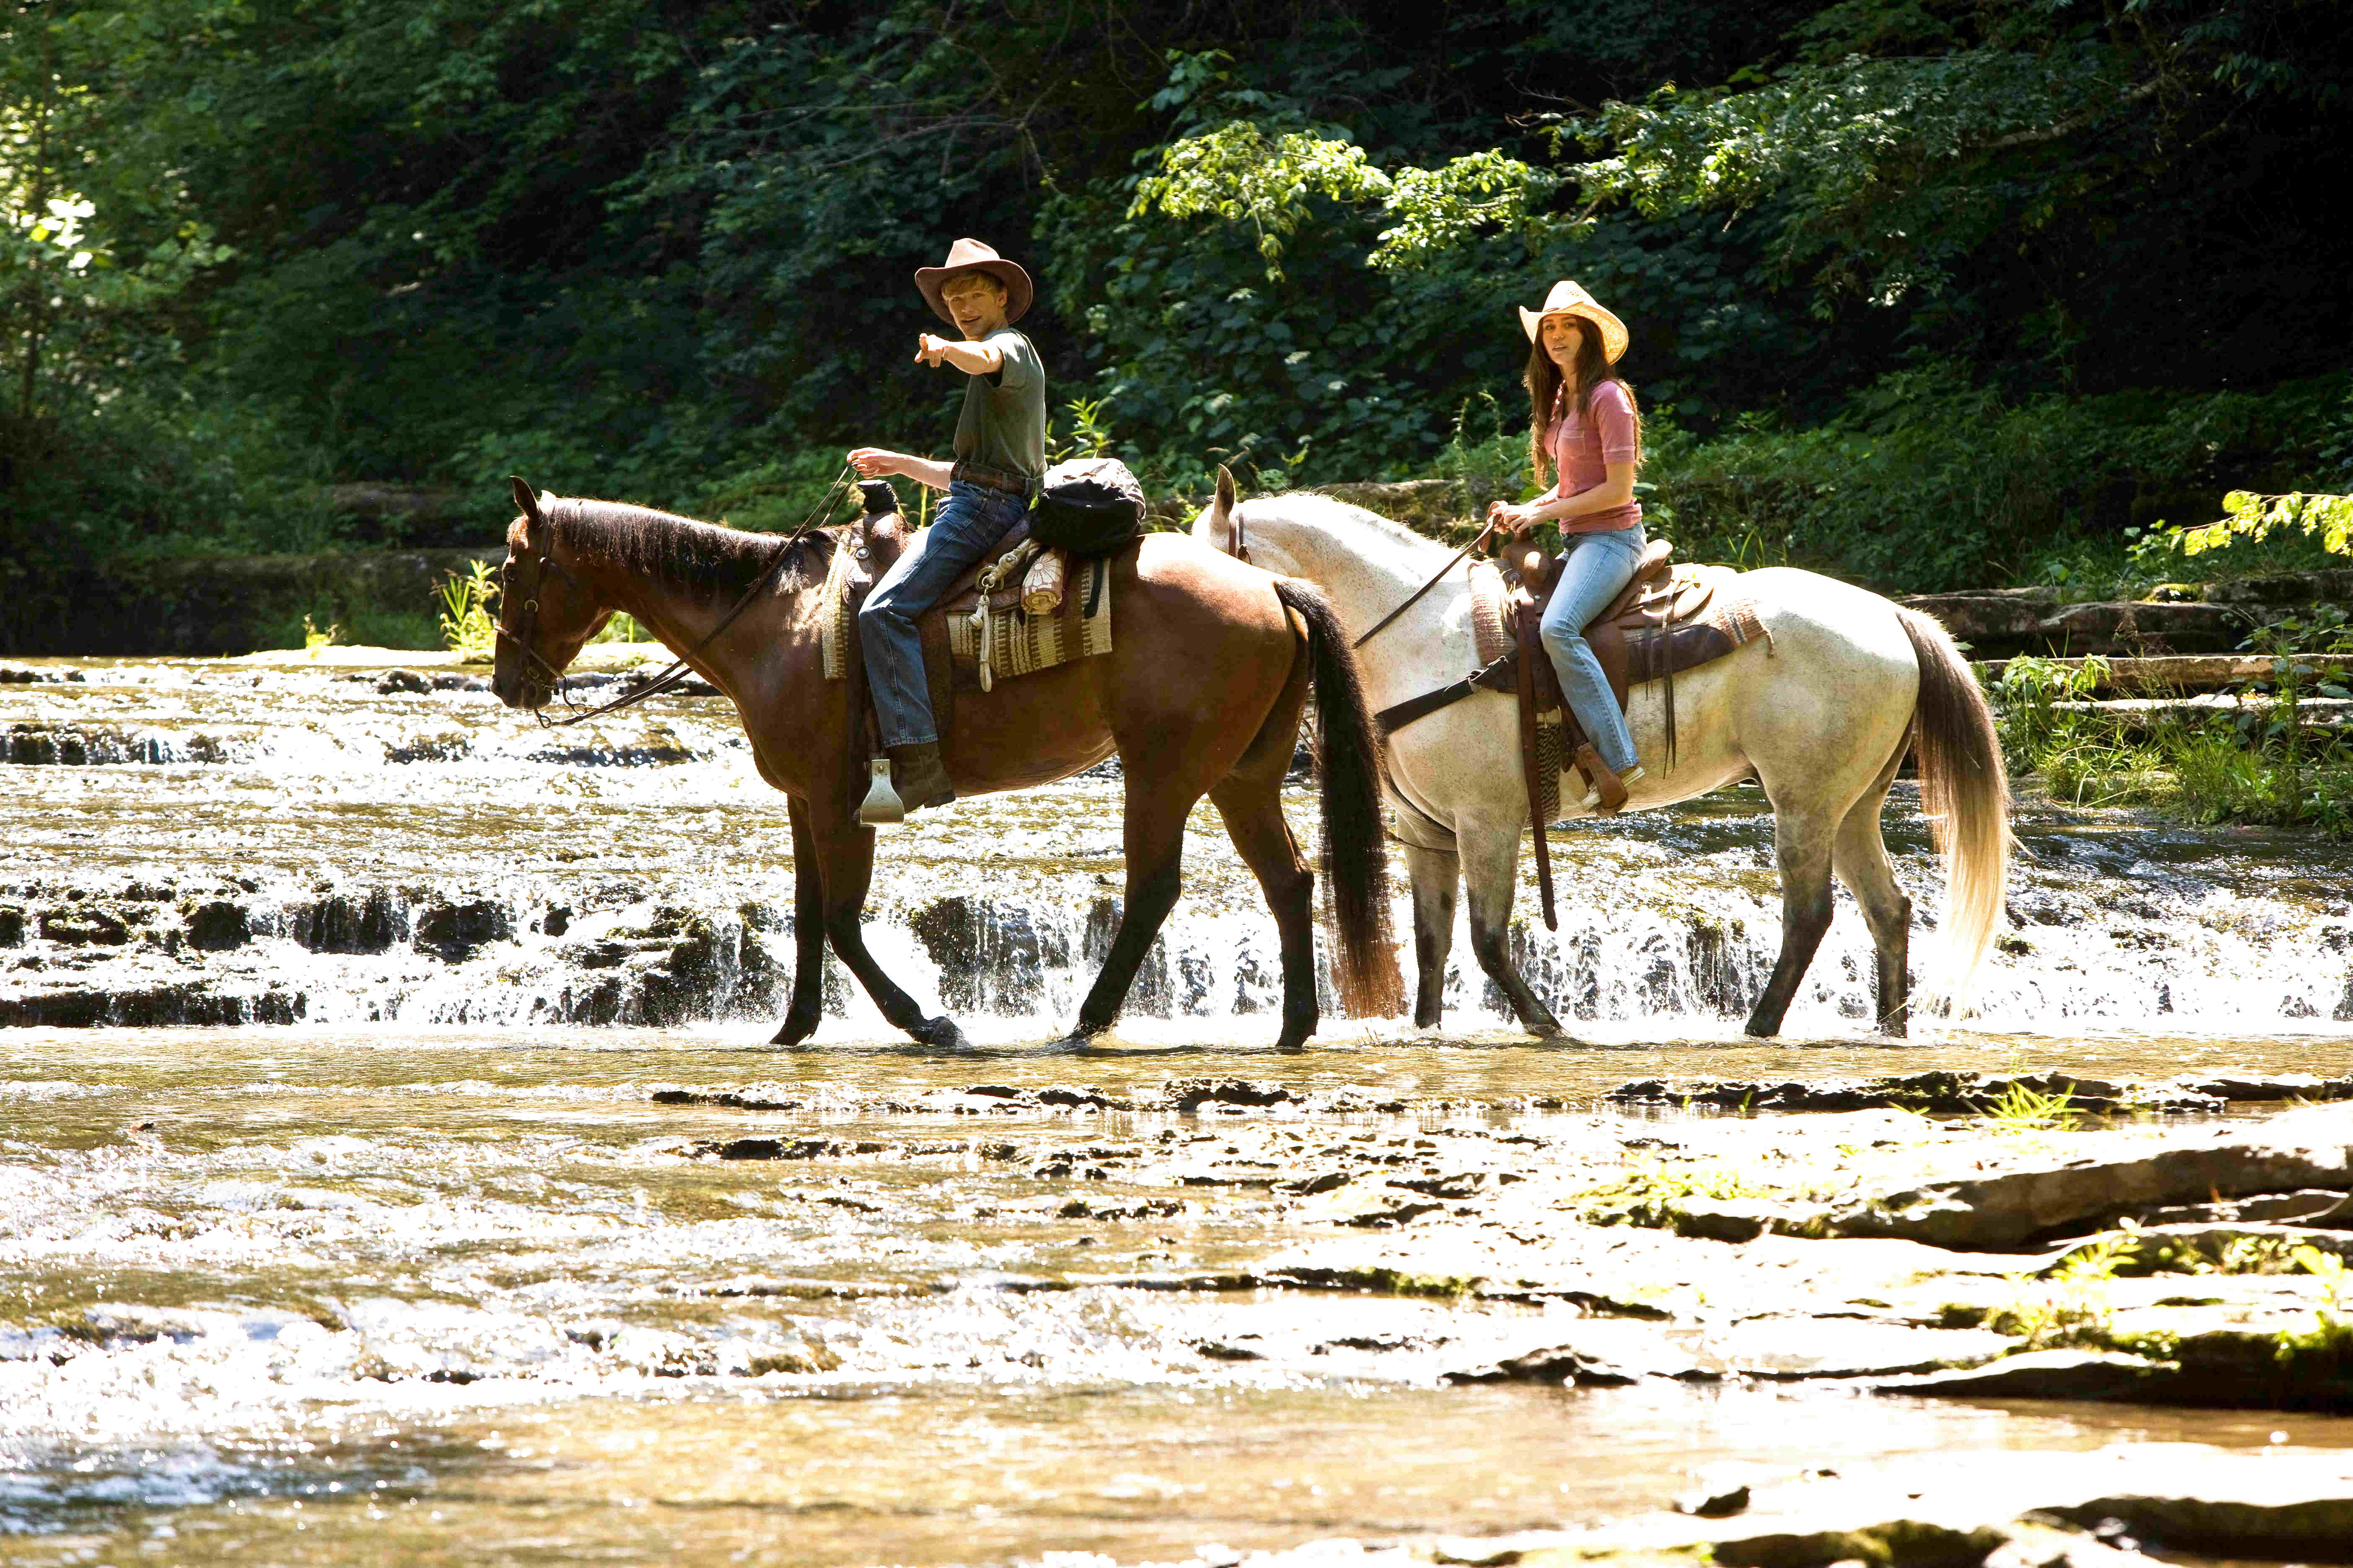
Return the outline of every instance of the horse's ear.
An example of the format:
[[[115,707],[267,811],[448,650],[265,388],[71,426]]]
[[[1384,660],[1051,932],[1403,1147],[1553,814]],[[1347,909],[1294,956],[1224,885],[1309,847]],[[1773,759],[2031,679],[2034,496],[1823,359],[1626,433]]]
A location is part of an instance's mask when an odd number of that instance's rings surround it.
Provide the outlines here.
[[[543,521],[536,495],[529,485],[520,476],[511,476],[511,487],[514,500],[521,513],[535,527]]]
[[[1221,464],[1218,469],[1215,504],[1220,513],[1229,513],[1236,504],[1238,498],[1236,482],[1229,467]]]

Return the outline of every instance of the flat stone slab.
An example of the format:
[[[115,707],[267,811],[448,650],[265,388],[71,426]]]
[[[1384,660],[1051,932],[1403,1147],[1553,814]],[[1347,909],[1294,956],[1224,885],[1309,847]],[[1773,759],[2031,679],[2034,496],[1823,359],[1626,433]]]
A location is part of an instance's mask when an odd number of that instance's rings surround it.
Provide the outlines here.
[[[2022,1353],[1978,1367],[1935,1373],[1877,1384],[1875,1392],[1890,1394],[1998,1400],[2013,1398],[2110,1400],[2144,1396],[2178,1367],[2117,1352],[2058,1350]]]
[[[2065,1164],[1863,1194],[1837,1206],[1826,1221],[1832,1233],[1847,1236],[1896,1237],[1953,1247],[2016,1248],[2072,1226],[2084,1226],[2118,1214],[2212,1198],[2315,1189],[2353,1192],[2353,1152],[2344,1136],[2353,1126],[2340,1118],[2328,1142],[2313,1144],[2237,1142],[2172,1148],[2130,1157],[2103,1159],[2095,1152]]]
[[[2087,1452],[1973,1451],[1933,1453],[1828,1471],[1756,1466],[1744,1478],[1712,1477],[1703,1490],[1712,1497],[1746,1493],[1746,1503],[1718,1517],[1662,1510],[1585,1529],[1375,1541],[1320,1539],[1286,1551],[1235,1554],[1243,1568],[1388,1568],[1430,1563],[1474,1568],[1693,1568],[1704,1563],[1759,1568],[1826,1568],[1841,1561],[1900,1568],[2149,1568],[2152,1552],[2322,1563],[2353,1561],[2353,1463],[2345,1453],[2300,1449],[2219,1452],[2194,1445],[2126,1441]]]
[[[2104,658],[2105,673],[2092,694],[2097,696],[2175,696],[2219,690],[2245,681],[2272,679],[2274,663],[2270,658],[2241,654],[2215,654]],[[2298,661],[2314,668],[2314,680],[2353,676],[2353,656],[2304,655]],[[2000,680],[2010,664],[2007,659],[1989,659],[1975,665],[1982,681],[1989,685]],[[2067,671],[2080,671],[2086,661],[2080,657],[2048,661]]]
[[[2232,606],[2203,603],[2087,602],[2063,605],[2052,590],[1941,594],[1899,598],[1899,604],[1936,617],[1981,658],[2030,653],[2071,656],[2124,654],[2137,657],[2223,653],[2234,649],[2245,634],[2246,616]]]

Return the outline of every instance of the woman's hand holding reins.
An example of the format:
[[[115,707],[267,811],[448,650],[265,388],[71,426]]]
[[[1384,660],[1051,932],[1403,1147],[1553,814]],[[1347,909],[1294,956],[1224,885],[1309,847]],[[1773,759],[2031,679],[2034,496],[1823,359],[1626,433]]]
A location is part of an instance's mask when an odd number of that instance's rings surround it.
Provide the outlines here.
[[[1491,502],[1487,516],[1489,525],[1507,533],[1515,539],[1525,537],[1528,531],[1542,520],[1532,507],[1515,505],[1500,500]]]

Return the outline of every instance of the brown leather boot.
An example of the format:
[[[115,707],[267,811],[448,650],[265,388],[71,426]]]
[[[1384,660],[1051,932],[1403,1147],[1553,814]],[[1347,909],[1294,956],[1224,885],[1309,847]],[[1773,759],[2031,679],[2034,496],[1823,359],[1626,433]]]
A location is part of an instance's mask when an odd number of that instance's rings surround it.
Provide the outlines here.
[[[945,768],[938,742],[887,747],[895,789],[906,812],[952,803],[956,797]]]
[[[1588,782],[1591,790],[1586,804],[1600,815],[1615,815],[1624,806],[1630,794],[1618,775],[1602,762],[1594,747],[1588,743],[1578,747],[1573,761]]]

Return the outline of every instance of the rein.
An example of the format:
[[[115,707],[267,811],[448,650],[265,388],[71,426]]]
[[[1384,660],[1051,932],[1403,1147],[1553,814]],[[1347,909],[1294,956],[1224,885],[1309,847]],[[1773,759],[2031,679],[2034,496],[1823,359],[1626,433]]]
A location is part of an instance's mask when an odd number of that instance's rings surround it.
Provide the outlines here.
[[[845,489],[851,470],[848,465],[799,527],[785,539],[771,563],[725,615],[692,647],[645,684],[612,700],[551,721],[542,710],[533,709],[533,717],[543,729],[564,728],[611,714],[678,687],[695,673],[691,663],[712,645],[772,583],[820,518],[828,516]],[[580,583],[577,575],[543,551],[524,606],[522,628],[511,634],[502,624],[496,627],[498,636],[514,643],[530,664],[547,673],[550,686],[570,704],[562,672],[554,669],[535,649],[535,624],[539,606],[537,595],[550,570]],[[552,548],[554,527],[552,518],[546,522]]]
[[[1351,649],[1361,647],[1395,621],[1440,582],[1453,567],[1486,542],[1495,532],[1495,525],[1491,520],[1476,536],[1444,564],[1438,572],[1366,632],[1355,640]]]

